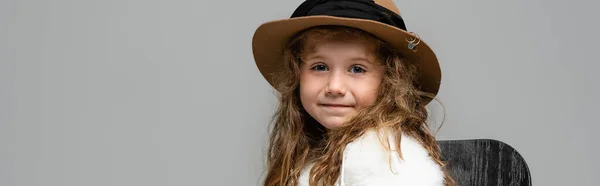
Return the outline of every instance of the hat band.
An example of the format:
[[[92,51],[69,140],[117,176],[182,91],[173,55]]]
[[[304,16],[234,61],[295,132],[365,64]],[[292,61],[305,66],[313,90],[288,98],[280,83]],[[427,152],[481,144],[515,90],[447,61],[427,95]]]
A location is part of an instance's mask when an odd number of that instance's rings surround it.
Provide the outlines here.
[[[292,15],[291,18],[298,17],[322,15],[350,18],[354,18],[371,20],[387,24],[406,31],[407,30],[404,22],[401,16],[390,10],[377,4],[371,0],[307,0],[297,8]]]

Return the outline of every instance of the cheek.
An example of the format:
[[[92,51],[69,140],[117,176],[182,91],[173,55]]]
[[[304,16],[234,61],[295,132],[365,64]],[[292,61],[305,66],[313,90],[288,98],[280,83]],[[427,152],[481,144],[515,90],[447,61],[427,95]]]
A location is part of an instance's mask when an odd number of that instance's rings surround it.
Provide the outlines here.
[[[323,85],[323,80],[319,79],[319,77],[313,75],[307,74],[308,75],[304,75],[300,76],[299,84],[300,86],[300,91],[301,95],[304,94],[306,95],[311,94],[318,94],[321,89],[322,89]]]
[[[362,92],[362,93],[360,96],[359,94],[360,100],[357,101],[359,102],[358,104],[360,108],[368,107],[369,106],[373,104],[374,104],[377,99],[377,92],[376,90],[374,91]]]
[[[314,82],[314,78],[312,78],[308,76],[301,76],[299,83],[299,90],[301,103],[306,107],[305,105],[309,105],[314,102],[315,102],[317,94],[318,94],[317,86]]]
[[[382,81],[378,79],[378,78],[373,80],[365,82],[361,87],[362,88],[360,92],[357,96],[359,99],[358,101],[359,107],[363,108],[371,105],[374,104],[377,99],[379,91],[379,87]]]

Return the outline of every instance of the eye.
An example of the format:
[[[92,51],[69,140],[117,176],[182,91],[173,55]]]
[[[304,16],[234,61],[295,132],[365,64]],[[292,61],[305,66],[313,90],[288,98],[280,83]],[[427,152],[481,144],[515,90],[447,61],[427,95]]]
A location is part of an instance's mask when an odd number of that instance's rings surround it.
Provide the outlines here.
[[[311,69],[311,70],[318,71],[327,71],[328,69],[328,67],[326,65],[322,64],[316,64],[318,65],[314,65]]]
[[[363,68],[359,66],[352,66],[349,71],[352,73],[364,73],[366,70]]]

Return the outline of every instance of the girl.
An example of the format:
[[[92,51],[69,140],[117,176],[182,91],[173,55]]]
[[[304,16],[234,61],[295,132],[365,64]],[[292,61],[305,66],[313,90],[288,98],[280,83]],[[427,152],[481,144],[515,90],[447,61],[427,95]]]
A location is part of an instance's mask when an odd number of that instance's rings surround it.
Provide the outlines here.
[[[347,186],[356,185],[367,186],[408,185],[454,185],[441,160],[439,148],[426,123],[428,113],[425,106],[437,95],[440,79],[440,68],[434,53],[418,36],[407,31],[397,9],[391,0],[307,0],[297,8],[290,19],[267,22],[258,28],[253,39],[253,52],[257,66],[266,79],[279,92],[279,105],[274,117],[269,143],[267,170],[264,186],[281,186],[296,185],[301,186],[332,185]]]

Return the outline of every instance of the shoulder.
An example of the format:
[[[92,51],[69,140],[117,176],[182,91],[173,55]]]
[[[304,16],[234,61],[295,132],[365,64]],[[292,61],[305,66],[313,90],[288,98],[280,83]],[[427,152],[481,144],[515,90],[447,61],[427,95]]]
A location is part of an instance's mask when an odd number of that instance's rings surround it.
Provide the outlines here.
[[[345,185],[428,185],[443,185],[444,181],[444,176],[439,166],[429,155],[426,149],[417,140],[405,135],[400,135],[394,136],[384,133],[373,130],[366,132],[363,136],[348,144],[344,152],[343,169],[344,179]],[[393,145],[394,137],[401,137],[400,150],[402,154],[402,160],[396,151],[389,150],[388,141]]]

